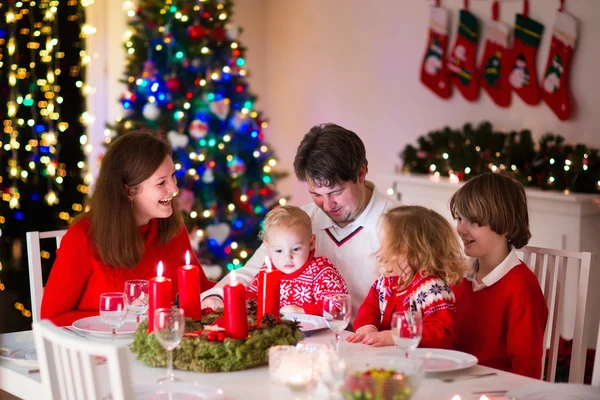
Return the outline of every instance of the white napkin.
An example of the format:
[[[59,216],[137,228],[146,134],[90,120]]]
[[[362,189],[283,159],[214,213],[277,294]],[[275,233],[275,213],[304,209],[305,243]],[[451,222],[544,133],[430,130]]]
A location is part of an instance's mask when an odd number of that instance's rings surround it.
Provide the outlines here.
[[[577,384],[555,384],[543,382],[511,390],[507,393],[507,397],[513,397],[517,400],[600,400],[600,387]]]

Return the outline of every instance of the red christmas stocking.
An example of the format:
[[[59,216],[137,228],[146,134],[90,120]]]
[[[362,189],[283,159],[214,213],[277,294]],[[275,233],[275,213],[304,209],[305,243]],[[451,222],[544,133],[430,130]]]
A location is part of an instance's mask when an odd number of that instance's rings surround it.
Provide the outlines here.
[[[453,85],[457,87],[462,94],[467,100],[472,101],[476,100],[479,95],[479,84],[476,75],[476,56],[478,36],[478,22],[476,16],[463,8],[460,12],[458,34],[448,61],[447,66],[450,72],[450,79]]]
[[[525,103],[532,105],[538,104],[540,100],[540,91],[537,77],[536,66],[536,56],[544,26],[540,23],[530,18],[523,14],[517,14],[514,30],[514,42],[512,52],[511,71],[509,77],[510,85]]]
[[[426,50],[421,69],[421,78],[422,83],[443,99],[449,98],[451,94],[451,88],[449,82],[448,72],[445,63],[445,56],[448,39],[448,11],[440,7],[430,7],[430,17],[429,36]]]
[[[576,41],[577,31],[575,18],[568,13],[559,11],[553,29],[553,33],[550,51],[542,86],[542,97],[559,119],[564,121],[568,119],[571,112],[569,94],[567,83],[570,61],[572,57]]]
[[[498,106],[507,107],[511,105],[511,90],[508,80],[509,70],[511,61],[509,55],[510,51],[508,48],[509,30],[509,26],[496,20],[488,20],[485,36],[485,44],[484,51],[479,68],[479,82],[481,86]]]

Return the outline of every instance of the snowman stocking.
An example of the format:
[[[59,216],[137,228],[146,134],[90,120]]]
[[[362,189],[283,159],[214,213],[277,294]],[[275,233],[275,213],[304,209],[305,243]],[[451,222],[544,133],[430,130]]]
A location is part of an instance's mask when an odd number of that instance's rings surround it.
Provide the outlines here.
[[[478,36],[478,22],[476,16],[463,8],[460,12],[458,34],[448,61],[447,66],[450,72],[450,79],[453,85],[457,87],[462,94],[467,100],[472,101],[477,100],[479,93],[479,83],[476,74],[476,56]]]
[[[441,98],[446,99],[450,97],[451,91],[448,74],[445,62],[445,56],[448,38],[448,11],[440,7],[431,7],[430,12],[430,19],[429,34],[426,51],[421,68],[421,82]]]
[[[485,42],[484,53],[479,68],[479,81],[480,85],[488,94],[496,104],[502,107],[508,107],[511,103],[511,90],[508,80],[508,74],[510,66],[510,61],[508,44],[509,38],[509,27],[508,25],[498,21],[499,7],[498,2],[493,3],[493,19],[488,21],[484,38]]]
[[[532,105],[538,104],[540,100],[540,92],[536,70],[536,58],[541,36],[543,32],[544,26],[540,23],[526,16],[526,14],[517,14],[514,30],[514,42],[512,52],[511,70],[509,78],[510,85],[525,103]]]
[[[574,17],[568,13],[559,11],[554,25],[551,46],[542,87],[542,97],[559,119],[564,121],[568,119],[571,113],[569,94],[567,83],[570,61],[572,57],[576,41],[576,21]]]

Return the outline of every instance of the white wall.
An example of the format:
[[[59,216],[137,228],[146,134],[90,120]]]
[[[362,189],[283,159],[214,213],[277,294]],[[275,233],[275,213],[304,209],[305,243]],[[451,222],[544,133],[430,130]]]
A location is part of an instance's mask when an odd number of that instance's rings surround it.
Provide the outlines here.
[[[437,98],[419,82],[420,65],[426,44],[429,2],[425,0],[380,0],[367,2],[359,0],[310,0],[296,1],[267,0],[264,12],[266,16],[266,92],[262,93],[265,109],[272,122],[266,136],[276,149],[283,165],[290,169],[296,147],[303,135],[312,125],[322,122],[336,122],[357,132],[367,145],[371,179],[378,183],[378,175],[391,173],[400,160],[398,154],[406,144],[433,129],[447,125],[458,127],[469,121],[489,120],[496,126],[508,129],[531,128],[536,137],[550,131],[589,145],[600,146],[600,80],[596,78],[600,59],[600,0],[566,0],[566,9],[580,20],[579,41],[574,58],[571,80],[572,92],[577,99],[578,113],[571,122],[561,123],[544,103],[534,107],[526,105],[515,95],[510,109],[502,109],[494,105],[485,93],[477,103],[469,103],[456,91],[451,99],[446,101]],[[545,29],[538,56],[538,74],[543,74],[558,0],[530,0],[530,16],[545,24]],[[302,185],[291,178],[278,187],[284,193],[293,193],[295,202],[309,201]],[[515,13],[521,10],[522,1],[501,1],[501,20],[513,26]],[[452,11],[451,44],[454,39],[458,14],[463,0],[441,0],[442,6]],[[471,0],[471,9],[482,21],[490,17],[490,1]]]
[[[451,99],[445,101],[436,97],[419,82],[420,65],[426,44],[429,2],[425,0],[380,0],[369,2],[358,0],[237,0],[233,20],[246,30],[239,39],[248,49],[247,58],[251,90],[259,96],[257,106],[271,122],[264,135],[280,159],[280,169],[290,171],[290,177],[279,183],[280,193],[293,195],[292,203],[303,203],[310,200],[303,186],[293,177],[292,162],[299,141],[312,125],[323,122],[336,122],[357,132],[365,142],[370,165],[370,178],[377,182],[385,182],[384,176],[391,173],[400,161],[398,154],[407,143],[413,143],[418,136],[446,125],[458,127],[467,122],[490,121],[499,127],[510,129],[531,128],[536,137],[550,131],[589,145],[600,146],[600,136],[595,129],[600,126],[600,80],[596,76],[600,60],[600,0],[566,0],[566,9],[580,21],[579,40],[573,61],[570,83],[576,100],[576,114],[570,122],[561,123],[544,103],[534,107],[526,105],[515,94],[510,109],[502,109],[494,105],[486,94],[482,93],[477,103],[469,103],[456,91]],[[125,28],[125,18],[121,0],[95,1],[96,10],[89,17],[105,22],[93,39],[108,56],[99,55],[101,66],[92,77],[102,88],[96,96],[93,113],[99,117],[90,130],[96,151],[100,150],[105,121],[112,121],[122,112],[117,100],[123,90],[118,81],[124,69],[124,56],[121,44]],[[545,28],[538,56],[538,74],[543,74],[558,0],[530,0],[530,16],[544,24]],[[515,13],[521,10],[522,0],[502,0],[501,5],[501,20],[512,25]],[[490,0],[471,0],[471,9],[482,22],[490,17]],[[457,16],[463,0],[442,0],[442,5],[451,11],[452,21],[450,43],[454,40]]]

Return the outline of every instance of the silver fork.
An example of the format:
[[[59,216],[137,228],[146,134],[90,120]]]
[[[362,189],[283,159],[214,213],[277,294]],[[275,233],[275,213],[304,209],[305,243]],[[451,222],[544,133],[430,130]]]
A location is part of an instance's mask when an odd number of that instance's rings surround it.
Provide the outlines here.
[[[496,372],[489,372],[491,373],[480,374],[468,375],[464,375],[451,378],[441,378],[442,381],[448,383],[452,383],[456,381],[460,381],[474,379],[498,375],[497,374]]]

